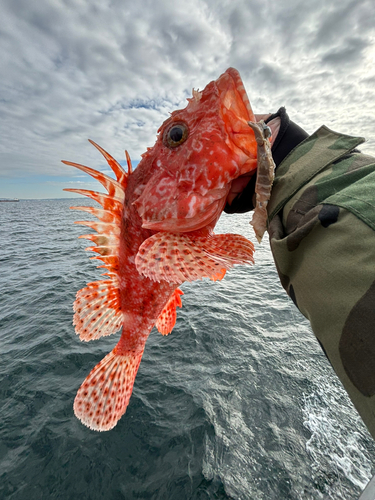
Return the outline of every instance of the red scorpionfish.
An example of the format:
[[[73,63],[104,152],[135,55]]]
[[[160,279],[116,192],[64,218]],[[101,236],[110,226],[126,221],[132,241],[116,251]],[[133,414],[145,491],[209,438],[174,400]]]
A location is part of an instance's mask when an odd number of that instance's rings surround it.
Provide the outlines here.
[[[74,326],[81,340],[88,341],[113,334],[122,328],[121,336],[114,349],[93,368],[79,389],[74,402],[74,414],[87,426],[94,430],[103,431],[113,428],[126,410],[147,339],[154,325],[164,336],[170,333],[176,322],[176,308],[181,306],[182,291],[178,288],[184,281],[191,281],[207,277],[213,280],[222,279],[226,271],[236,264],[249,264],[253,262],[253,244],[243,236],[234,234],[214,234],[213,229],[223,210],[232,180],[257,168],[257,142],[248,122],[256,122],[239,73],[234,68],[230,68],[215,81],[210,82],[203,91],[194,91],[185,109],[174,111],[160,127],[155,145],[147,150],[134,172],[127,152],[128,173],[124,171],[120,164],[98,145],[92,143],[103,155],[116,176],[116,180],[88,167],[70,162],[63,162],[87,173],[99,181],[107,189],[107,194],[78,189],[66,189],[89,197],[101,204],[102,209],[90,207],[71,207],[94,215],[99,221],[77,222],[92,228],[97,233],[80,236],[95,244],[87,249],[96,252],[106,271],[104,279],[90,283],[78,292],[74,304]]]

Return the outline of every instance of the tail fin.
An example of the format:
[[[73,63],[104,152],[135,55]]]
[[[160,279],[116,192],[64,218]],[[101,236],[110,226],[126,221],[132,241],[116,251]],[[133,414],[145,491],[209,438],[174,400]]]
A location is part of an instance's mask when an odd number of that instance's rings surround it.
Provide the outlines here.
[[[84,381],[78,391],[74,403],[74,413],[81,421],[85,425],[94,430],[101,431],[106,431],[112,429],[125,412],[129,402],[132,392],[135,378],[141,359],[143,352],[136,354],[130,352],[125,355],[116,354],[116,347],[100,361],[89,374]]]

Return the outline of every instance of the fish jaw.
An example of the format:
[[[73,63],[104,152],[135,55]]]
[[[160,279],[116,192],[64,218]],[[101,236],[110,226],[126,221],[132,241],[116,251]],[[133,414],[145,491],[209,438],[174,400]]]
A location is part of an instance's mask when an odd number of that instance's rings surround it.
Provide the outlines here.
[[[137,168],[148,168],[150,172],[147,183],[134,204],[142,220],[142,226],[147,229],[183,232],[197,230],[209,224],[220,216],[233,179],[256,168],[257,146],[253,132],[247,122],[255,120],[239,73],[230,67],[218,80],[209,83],[202,92],[194,91],[187,107],[172,113],[170,118],[161,126],[155,146],[147,151]],[[182,124],[186,131],[186,138],[181,145],[170,147],[165,142],[166,135],[174,126]]]
[[[160,185],[157,193],[150,191],[145,193],[148,202],[147,206],[138,200],[134,204],[138,206],[138,212],[142,219],[142,227],[154,231],[170,231],[179,232],[194,231],[206,226],[217,220],[223,210],[225,201],[228,193],[228,186],[212,190],[203,194],[202,191],[195,191],[193,186],[189,189],[185,190],[176,188],[176,184],[173,179],[167,179]]]
[[[241,170],[240,175],[256,168],[256,164],[253,160],[257,158],[257,144],[253,133],[248,124],[249,121],[255,121],[255,117],[252,110],[251,105],[241,78],[239,72],[233,68],[229,68],[217,81],[217,86],[221,95],[221,115],[228,135],[227,144],[239,157],[239,162],[241,166]]]

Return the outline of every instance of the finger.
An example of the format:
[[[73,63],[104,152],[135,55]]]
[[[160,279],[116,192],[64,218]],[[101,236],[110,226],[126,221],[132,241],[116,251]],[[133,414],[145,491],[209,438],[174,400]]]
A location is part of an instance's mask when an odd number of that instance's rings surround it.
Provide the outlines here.
[[[272,134],[270,140],[271,144],[273,144],[277,136],[280,129],[281,120],[280,117],[276,117],[266,124],[270,127]],[[255,117],[257,122],[261,121],[259,120],[264,120],[264,121],[272,115],[270,114],[256,114]]]
[[[266,120],[267,118],[271,116],[271,114],[269,113],[267,114],[256,114],[254,115],[256,120],[256,122],[258,122],[262,120]]]

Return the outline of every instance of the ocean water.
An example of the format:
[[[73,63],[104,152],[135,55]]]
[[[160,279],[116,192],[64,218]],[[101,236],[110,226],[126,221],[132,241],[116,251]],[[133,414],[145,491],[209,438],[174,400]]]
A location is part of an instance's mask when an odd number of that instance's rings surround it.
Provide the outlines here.
[[[68,210],[70,205],[77,205],[77,200],[44,200],[0,203],[0,499],[18,500],[60,499],[65,500],[197,499],[274,500],[356,499],[374,472],[375,445],[326,360],[306,321],[285,294],[279,283],[267,240],[256,246],[256,264],[251,267],[236,267],[220,282],[201,281],[183,285],[183,308],[178,311],[177,323],[171,335],[164,338],[154,329],[148,340],[128,410],[113,431],[98,433],[83,426],[74,416],[72,406],[75,393],[88,372],[117,343],[118,335],[88,343],[81,343],[72,326],[72,305],[76,291],[99,277],[99,271],[83,250],[88,243],[76,237],[86,229],[72,223],[88,215]],[[255,240],[246,214],[241,216],[223,216],[215,232],[237,232]],[[89,200],[82,199],[80,204],[92,204]]]

